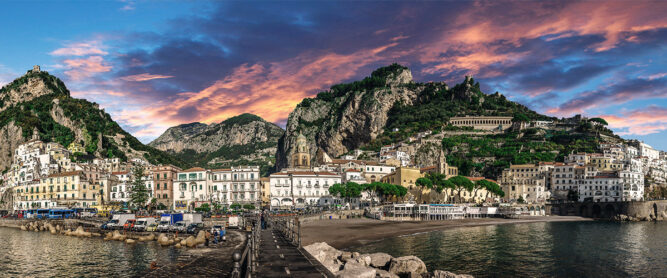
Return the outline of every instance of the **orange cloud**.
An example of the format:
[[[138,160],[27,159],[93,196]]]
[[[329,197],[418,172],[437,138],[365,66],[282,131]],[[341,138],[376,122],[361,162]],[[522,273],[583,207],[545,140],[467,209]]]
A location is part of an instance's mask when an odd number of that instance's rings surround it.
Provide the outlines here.
[[[393,43],[376,48],[360,50],[351,54],[321,53],[307,53],[285,61],[271,63],[267,65],[257,64],[244,64],[236,68],[231,74],[198,92],[185,92],[172,99],[156,102],[140,111],[122,111],[120,120],[138,126],[151,122],[159,122],[163,129],[151,127],[158,131],[162,131],[168,127],[186,122],[196,121],[208,123],[219,122],[227,118],[243,113],[253,113],[271,122],[283,121],[299,102],[321,89],[355,76],[358,69],[383,58],[381,53],[397,44]],[[197,109],[197,115],[187,116],[180,112],[185,109]],[[147,131],[141,134],[149,135]]]
[[[94,74],[98,73],[111,71],[112,66],[108,65],[101,56],[90,56],[90,57],[78,59],[67,59],[63,61],[66,68],[70,69],[64,73],[73,80],[80,80],[91,76]]]
[[[161,79],[172,78],[173,76],[164,75],[160,75],[147,73],[141,73],[143,74],[132,75],[123,77],[120,79],[127,81],[140,82],[152,80],[157,79]]]

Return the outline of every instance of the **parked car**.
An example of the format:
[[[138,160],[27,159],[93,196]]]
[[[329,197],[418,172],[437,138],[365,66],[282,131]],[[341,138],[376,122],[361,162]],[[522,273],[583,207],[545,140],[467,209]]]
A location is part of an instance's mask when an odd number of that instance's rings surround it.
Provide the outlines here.
[[[147,227],[146,227],[145,231],[150,232],[158,231],[157,230],[158,224],[156,223],[152,223],[154,224],[151,224]]]
[[[109,222],[106,222],[101,225],[100,224],[100,229],[104,230],[111,229],[113,228],[108,225],[111,224],[111,221],[107,221]]]
[[[204,229],[204,227],[203,223],[193,223],[187,226],[186,232],[189,234],[197,234],[199,231]]]
[[[132,230],[134,227],[136,223],[136,219],[128,219],[124,225],[123,224],[123,229],[126,230]]]
[[[174,232],[186,232],[186,225],[185,221],[179,221],[174,224],[175,225],[170,226],[170,227],[169,231]]]
[[[139,231],[144,231],[147,227],[147,226],[151,224],[156,223],[156,219],[154,218],[149,218],[151,217],[147,218],[139,218],[134,225],[134,230]]]

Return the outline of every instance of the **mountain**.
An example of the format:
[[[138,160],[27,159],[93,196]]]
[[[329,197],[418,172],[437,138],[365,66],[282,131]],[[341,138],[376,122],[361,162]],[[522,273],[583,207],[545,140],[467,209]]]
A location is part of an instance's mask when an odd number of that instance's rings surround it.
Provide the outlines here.
[[[481,92],[479,83],[467,76],[463,82],[452,87],[443,82],[432,82],[424,83],[414,82],[409,68],[397,64],[393,64],[376,70],[363,80],[345,84],[338,84],[312,98],[305,98],[289,116],[284,136],[280,138],[276,158],[277,169],[288,166],[297,136],[301,133],[308,139],[313,160],[323,151],[334,158],[358,148],[378,152],[381,146],[403,142],[414,147],[412,153],[418,165],[432,165],[440,150],[445,151],[449,163],[459,167],[462,174],[496,177],[501,169],[511,163],[523,163],[561,160],[565,154],[574,151],[596,151],[601,138],[608,140],[619,140],[620,138],[604,127],[589,123],[585,118],[559,119],[540,114],[520,104],[510,101],[499,93],[488,94]],[[455,135],[467,129],[445,124],[454,116],[511,116],[516,123],[538,120],[572,124],[572,130],[565,132],[535,128],[513,129],[501,134],[491,134]],[[411,143],[408,139],[423,131],[430,131],[434,134],[428,144]]]
[[[73,142],[79,142],[84,146],[89,154],[93,154],[99,157],[118,157],[125,161],[130,158],[137,157],[142,157],[155,164],[172,164],[180,166],[186,166],[184,162],[161,151],[143,144],[130,134],[125,131],[102,109],[96,104],[83,99],[72,98],[69,91],[62,80],[36,67],[0,89],[0,147],[0,170],[4,171],[11,165],[15,148],[30,139],[34,129],[38,131],[42,141],[59,143],[66,147]]]
[[[262,171],[265,175],[274,163],[274,156],[277,146],[278,139],[282,136],[283,130],[275,124],[266,121],[255,115],[246,113],[227,119],[220,123],[215,123],[208,125],[196,122],[177,126],[170,128],[148,145],[158,149],[166,151],[175,156],[186,161],[190,161],[195,165],[205,167],[215,166],[224,167],[245,164],[262,166]]]

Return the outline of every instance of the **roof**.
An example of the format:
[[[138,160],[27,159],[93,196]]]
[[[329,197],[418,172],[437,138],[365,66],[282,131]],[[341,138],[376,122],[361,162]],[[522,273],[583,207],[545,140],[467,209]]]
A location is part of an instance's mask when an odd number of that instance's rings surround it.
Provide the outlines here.
[[[212,169],[209,171],[214,172],[220,172],[227,171],[231,171],[231,168],[223,168],[219,169]]]
[[[110,174],[115,175],[124,175],[130,173],[127,171],[121,171],[119,172],[113,172]]]
[[[428,167],[424,167],[420,169],[421,172],[426,171],[434,169],[436,169],[436,166],[426,166]]]
[[[336,159],[332,159],[332,162],[329,164],[345,164],[351,162],[358,164],[371,165],[375,166],[376,165],[380,166],[379,165],[379,163],[374,161],[360,160],[354,160]]]
[[[47,177],[59,177],[70,176],[79,175],[83,172],[81,171],[72,171],[68,172],[64,172],[52,174]]]
[[[346,172],[362,172],[360,170],[354,169],[347,169]]]
[[[183,172],[191,172],[206,171],[206,169],[199,167],[195,167],[185,170],[181,171]]]
[[[467,176],[465,177],[471,181],[474,181],[485,180],[496,183],[498,183],[497,181],[485,178],[486,177],[469,177]]]
[[[289,171],[287,172],[281,172],[272,174],[269,176],[277,176],[296,175],[304,175],[331,176],[339,176],[338,174],[322,171],[324,172],[304,171]]]

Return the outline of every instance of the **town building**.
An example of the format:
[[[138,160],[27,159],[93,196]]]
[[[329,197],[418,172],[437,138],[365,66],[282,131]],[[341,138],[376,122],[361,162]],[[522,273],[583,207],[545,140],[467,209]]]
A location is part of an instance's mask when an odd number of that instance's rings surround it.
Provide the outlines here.
[[[341,183],[342,179],[341,175],[329,172],[301,171],[283,171],[270,175],[270,203],[271,209],[290,208],[303,208],[307,206],[329,206],[333,204],[334,197],[329,194],[329,187],[337,183]]]
[[[173,191],[173,198],[174,202],[173,207],[176,210],[193,210],[197,205],[199,203],[210,201],[209,188],[210,181],[209,176],[210,171],[200,167],[196,167],[177,172],[177,178],[174,182]]]
[[[177,173],[183,170],[178,167],[171,165],[159,165],[152,167],[154,188],[154,195],[157,200],[158,205],[161,204],[168,208],[173,209],[173,188],[174,180],[177,179]]]
[[[512,127],[512,117],[496,116],[466,116],[462,117],[454,117],[450,118],[449,122],[451,125],[461,127],[468,126],[472,127],[477,130],[502,131],[506,130]]]
[[[227,169],[221,169],[211,170],[212,180],[212,186],[210,189],[212,201],[220,203],[227,206],[235,203],[242,204],[251,204],[256,207],[260,206],[261,200],[260,170],[258,166],[240,166]]]
[[[550,196],[548,189],[548,184],[549,174],[555,166],[550,163],[539,163],[535,164],[526,164],[512,165],[508,168],[504,169],[501,175],[500,185],[505,194],[504,201],[518,201],[521,197],[525,202],[536,203],[545,202]]]

